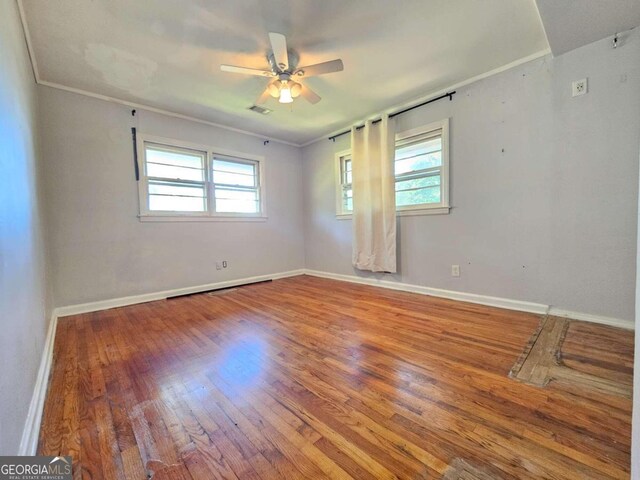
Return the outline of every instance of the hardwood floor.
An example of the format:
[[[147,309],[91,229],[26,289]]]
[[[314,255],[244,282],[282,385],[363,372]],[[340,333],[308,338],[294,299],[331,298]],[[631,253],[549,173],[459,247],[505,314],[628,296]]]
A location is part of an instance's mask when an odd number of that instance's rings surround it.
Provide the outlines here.
[[[507,377],[541,320],[540,316],[323,279],[303,276],[244,287],[216,295],[203,294],[59,319],[50,384],[40,436],[39,454],[73,456],[75,478],[173,479],[414,478],[573,478],[629,478],[631,399],[562,376],[539,388]],[[633,334],[627,331],[572,321],[561,349],[565,367],[631,385]]]

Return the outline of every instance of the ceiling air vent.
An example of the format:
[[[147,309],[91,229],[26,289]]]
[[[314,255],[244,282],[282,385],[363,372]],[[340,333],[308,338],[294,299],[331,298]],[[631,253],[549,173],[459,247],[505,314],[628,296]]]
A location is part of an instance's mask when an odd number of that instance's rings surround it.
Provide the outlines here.
[[[270,109],[256,105],[254,105],[248,108],[248,109],[252,111],[263,115],[267,115],[273,111]]]

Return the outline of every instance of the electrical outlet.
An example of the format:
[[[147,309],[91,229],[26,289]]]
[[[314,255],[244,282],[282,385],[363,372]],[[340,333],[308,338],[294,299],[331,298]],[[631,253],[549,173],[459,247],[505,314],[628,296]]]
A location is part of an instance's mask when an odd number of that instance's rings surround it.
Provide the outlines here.
[[[227,261],[222,261],[222,267],[226,269],[228,265]]]
[[[583,79],[572,82],[572,96],[574,97],[586,94],[588,89],[588,84],[587,77]]]
[[[216,262],[216,270],[221,270],[223,268],[221,263],[220,262]]]
[[[460,275],[460,266],[458,265],[452,265],[451,268],[451,275],[454,277],[459,277]]]

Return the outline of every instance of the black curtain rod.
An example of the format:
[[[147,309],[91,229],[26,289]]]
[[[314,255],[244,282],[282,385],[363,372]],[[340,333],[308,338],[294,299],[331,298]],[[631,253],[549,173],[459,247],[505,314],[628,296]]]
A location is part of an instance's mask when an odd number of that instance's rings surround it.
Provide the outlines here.
[[[137,131],[135,127],[132,127],[131,130],[132,134],[133,152],[134,168],[135,180],[139,182],[139,167],[138,163],[137,140]]]
[[[414,109],[448,97],[451,102],[453,96],[457,91],[453,91],[444,94],[440,96],[426,101],[399,111],[389,115],[389,119]],[[346,130],[330,137],[327,139],[334,141],[338,137],[347,134],[351,132],[351,130]],[[376,119],[371,123],[379,123],[382,119]],[[364,125],[362,125],[355,128],[359,130],[364,127]]]

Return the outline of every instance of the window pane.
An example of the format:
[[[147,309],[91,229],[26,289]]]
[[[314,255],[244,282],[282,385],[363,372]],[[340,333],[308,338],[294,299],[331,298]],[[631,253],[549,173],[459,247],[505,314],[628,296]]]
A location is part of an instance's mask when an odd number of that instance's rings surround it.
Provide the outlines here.
[[[435,186],[440,186],[440,175],[433,175],[433,176],[417,178],[413,179],[397,181],[395,186],[396,192],[399,191],[414,189],[422,187]]]
[[[214,183],[252,187],[256,186],[256,165],[251,163],[245,163],[216,159],[214,157],[213,164],[213,179]]]
[[[258,193],[256,190],[245,190],[231,189],[215,188],[215,203],[217,212],[226,213],[259,213],[260,209]]]
[[[343,204],[343,211],[352,211],[353,209],[353,201],[352,199],[353,193],[351,188],[347,188],[349,189],[343,190],[342,202]]]
[[[352,184],[352,163],[350,158],[342,157],[341,170],[342,168],[341,175],[341,184]]]
[[[442,141],[441,137],[436,137],[425,141],[400,147],[396,149],[395,160],[395,174],[397,175],[413,171],[436,167],[442,165]]]
[[[146,170],[147,176],[199,181],[204,181],[204,154],[187,150],[175,151],[166,151],[158,147],[151,145],[146,145],[145,149],[146,155]]]
[[[434,186],[432,187],[427,187],[414,190],[396,192],[396,205],[398,207],[415,205],[426,204],[440,203],[441,195],[440,186]]]
[[[202,212],[206,211],[206,198],[204,185],[192,185],[182,184],[175,182],[149,182],[149,211],[181,211]]]
[[[353,211],[353,201],[352,197],[347,197],[345,203],[345,211],[347,211],[349,212]]]

